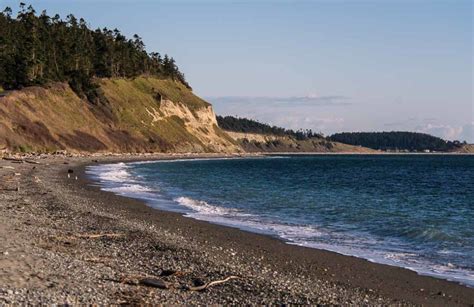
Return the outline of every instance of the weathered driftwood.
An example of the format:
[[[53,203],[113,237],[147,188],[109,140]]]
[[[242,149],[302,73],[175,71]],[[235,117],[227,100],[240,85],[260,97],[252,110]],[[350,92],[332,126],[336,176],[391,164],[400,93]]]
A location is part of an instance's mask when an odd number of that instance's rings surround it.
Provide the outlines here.
[[[86,234],[76,235],[76,237],[81,238],[92,239],[97,238],[101,238],[105,237],[110,238],[117,237],[121,237],[124,235],[120,233],[105,233],[103,234]]]
[[[69,236],[61,237],[63,236],[58,236],[52,237],[55,239],[61,241],[63,241],[63,243],[69,244],[78,239],[87,239],[108,238],[116,238],[124,236],[123,234],[117,233],[105,233],[103,234],[77,234]]]
[[[189,290],[194,291],[202,291],[210,287],[217,285],[222,284],[228,281],[235,279],[239,279],[239,277],[237,276],[230,276],[222,280],[220,280],[212,281],[201,286],[192,287],[188,287]]]
[[[27,159],[16,158],[10,157],[4,157],[1,159],[5,160],[20,163],[24,163],[37,164],[41,164],[38,162],[33,160]]]
[[[21,159],[10,157],[4,157],[1,159],[9,161],[23,162],[23,159]]]
[[[161,277],[176,276],[180,277],[188,274],[188,272],[172,270],[168,269],[169,270],[164,269],[166,270],[162,270],[162,272],[160,274]]]
[[[32,164],[40,164],[40,162],[32,160],[26,159],[25,158],[24,162]]]
[[[139,280],[139,284],[151,287],[162,289],[168,289],[169,287],[169,283],[161,279],[157,278],[144,278]]]
[[[118,282],[134,285],[140,285],[162,289],[169,289],[178,287],[177,285],[166,281],[160,278],[154,277],[125,276],[119,279]],[[203,291],[209,288],[217,285],[222,284],[234,279],[239,279],[239,276],[229,276],[226,278],[221,280],[217,280],[206,283],[200,286],[186,286],[180,288],[191,291]],[[177,273],[183,273],[178,271]],[[169,276],[174,275],[173,273]]]

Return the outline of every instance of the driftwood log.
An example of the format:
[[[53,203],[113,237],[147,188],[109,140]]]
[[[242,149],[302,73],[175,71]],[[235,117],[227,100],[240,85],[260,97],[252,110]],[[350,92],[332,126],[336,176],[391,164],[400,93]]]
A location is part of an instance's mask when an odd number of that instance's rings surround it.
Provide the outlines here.
[[[142,285],[153,287],[161,289],[167,289],[169,288],[169,284],[165,281],[161,279],[157,278],[144,278],[139,281],[139,283]]]
[[[10,157],[3,157],[3,160],[5,160],[20,163],[24,163],[37,164],[41,164],[38,162],[33,160],[27,159],[16,158]]]
[[[217,280],[209,282],[201,286],[192,287],[188,287],[189,290],[194,291],[202,291],[210,287],[217,285],[222,284],[228,281],[235,279],[239,279],[239,277],[235,276],[230,276],[222,280]]]
[[[120,237],[124,236],[123,234],[119,233],[105,233],[101,234],[83,234],[75,235],[76,237],[81,238],[91,239],[98,238],[107,238]]]
[[[154,288],[165,289],[177,288],[178,285],[168,282],[160,278],[152,277],[125,276],[121,278],[118,282],[134,285],[141,285]],[[239,279],[239,276],[229,276],[226,278],[221,280],[217,280],[206,283],[200,286],[186,286],[180,288],[182,289],[192,291],[203,291],[209,288],[217,285],[222,284],[234,279]]]

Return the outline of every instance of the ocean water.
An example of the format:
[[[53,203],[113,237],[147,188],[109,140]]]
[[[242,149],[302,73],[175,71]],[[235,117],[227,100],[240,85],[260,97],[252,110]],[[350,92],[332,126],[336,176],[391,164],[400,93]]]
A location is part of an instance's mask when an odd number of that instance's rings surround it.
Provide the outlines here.
[[[434,155],[314,155],[210,160],[206,159],[121,163],[90,166],[86,171],[104,190],[143,200],[155,208],[180,212],[189,217],[279,237],[291,244],[330,250],[367,259],[371,261],[409,268],[419,273],[457,281],[469,286],[474,286],[474,156]]]

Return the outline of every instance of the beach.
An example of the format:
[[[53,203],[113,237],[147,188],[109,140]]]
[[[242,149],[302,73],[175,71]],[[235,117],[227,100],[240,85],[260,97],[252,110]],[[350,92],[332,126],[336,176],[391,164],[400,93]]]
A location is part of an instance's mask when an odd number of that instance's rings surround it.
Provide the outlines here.
[[[140,201],[102,191],[87,178],[84,171],[86,166],[92,164],[135,160],[183,158],[179,155],[160,155],[156,156],[97,156],[83,157],[49,156],[32,159],[28,163],[0,160],[0,304],[78,303],[111,304],[179,303],[194,304],[254,304],[277,303],[362,305],[379,305],[383,304],[445,306],[474,304],[474,289],[453,282],[417,274],[410,270],[376,263],[327,251],[291,245],[275,238],[183,217],[181,214],[153,209]],[[155,281],[155,286],[143,281],[147,279]],[[207,288],[199,291],[199,287],[207,284]],[[213,281],[223,281],[217,284],[208,284]]]

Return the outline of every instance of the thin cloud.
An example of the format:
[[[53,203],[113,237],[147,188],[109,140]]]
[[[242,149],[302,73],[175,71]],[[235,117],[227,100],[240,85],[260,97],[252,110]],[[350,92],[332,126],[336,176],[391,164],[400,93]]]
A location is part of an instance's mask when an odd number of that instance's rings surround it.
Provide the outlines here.
[[[232,96],[210,97],[205,98],[212,103],[227,104],[263,105],[284,106],[298,105],[301,106],[345,106],[353,104],[349,101],[349,97],[337,95],[327,96],[298,96],[280,97],[258,96]]]
[[[434,124],[428,123],[430,124],[423,125],[416,127],[415,131],[433,135],[449,140],[458,140],[471,142],[473,137],[472,133],[473,125],[469,124],[462,126],[457,126],[441,124]]]
[[[405,120],[398,121],[394,122],[384,123],[383,126],[388,127],[396,127],[409,125],[413,123],[418,121],[418,119],[414,117],[412,117]]]

